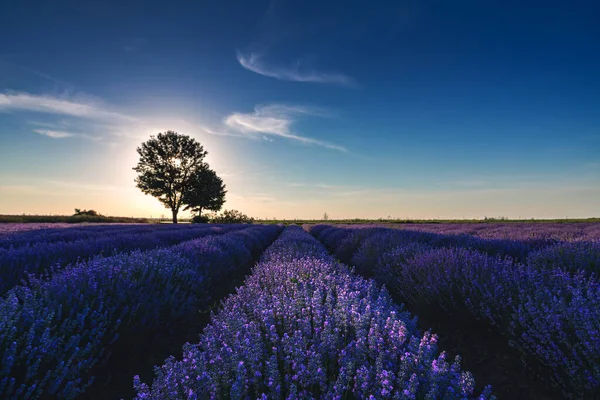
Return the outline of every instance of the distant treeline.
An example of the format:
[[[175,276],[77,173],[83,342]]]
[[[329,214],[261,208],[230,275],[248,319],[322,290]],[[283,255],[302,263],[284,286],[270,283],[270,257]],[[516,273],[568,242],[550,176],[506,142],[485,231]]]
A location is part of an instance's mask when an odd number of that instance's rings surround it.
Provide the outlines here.
[[[458,223],[518,223],[522,222],[535,223],[581,223],[600,222],[600,217],[592,217],[594,218],[556,219],[514,219],[496,218],[474,219],[370,219],[326,219],[260,219],[254,220],[254,223],[261,224],[339,224],[435,224]],[[97,215],[74,215],[70,216],[48,215],[0,215],[0,223],[160,223],[171,222],[171,218],[148,218],[116,217]],[[190,219],[181,219],[180,222],[190,222]]]
[[[97,215],[74,215],[70,216],[50,215],[0,215],[0,223],[156,223],[161,221],[156,219],[144,218],[116,217]]]
[[[336,220],[330,219],[258,219],[254,223],[263,224],[330,224],[422,224],[438,224],[461,223],[469,224],[484,223],[521,223],[525,222],[530,223],[581,223],[600,222],[600,217],[590,217],[592,218],[538,219],[516,219],[496,218],[474,219],[382,219],[338,219]]]

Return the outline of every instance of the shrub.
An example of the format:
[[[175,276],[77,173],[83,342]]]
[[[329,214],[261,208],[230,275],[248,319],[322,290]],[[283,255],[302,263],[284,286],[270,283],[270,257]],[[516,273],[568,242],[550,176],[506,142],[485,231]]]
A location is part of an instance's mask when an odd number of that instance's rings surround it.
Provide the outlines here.
[[[214,215],[210,218],[210,222],[213,223],[225,224],[230,223],[251,223],[255,220],[248,216],[237,210],[226,210],[218,215]]]
[[[83,210],[75,208],[75,214],[72,216],[100,216],[102,215],[93,210]]]
[[[191,223],[207,223],[211,220],[210,219],[208,216],[202,215],[197,215],[192,218]]]

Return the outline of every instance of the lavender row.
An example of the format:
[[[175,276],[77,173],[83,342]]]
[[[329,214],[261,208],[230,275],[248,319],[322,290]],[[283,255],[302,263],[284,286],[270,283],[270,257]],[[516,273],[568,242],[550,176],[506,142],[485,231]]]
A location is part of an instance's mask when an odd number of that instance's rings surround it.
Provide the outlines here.
[[[477,250],[492,256],[503,257],[509,257],[516,261],[522,262],[526,260],[530,253],[555,245],[560,242],[556,240],[544,238],[535,238],[524,240],[500,239],[488,239],[470,235],[460,234],[462,235],[443,234],[414,230],[383,228],[375,228],[367,226],[357,226],[350,228],[345,228],[348,232],[357,230],[365,230],[365,234],[379,233],[388,235],[392,238],[401,242],[405,240],[417,241],[429,244],[436,247],[448,246],[449,247],[459,247]],[[318,232],[322,229],[332,227],[325,225],[312,226],[311,231]]]
[[[94,379],[89,373],[91,368],[103,363],[110,355],[111,349],[124,340],[138,340],[177,324],[210,301],[211,288],[250,268],[256,256],[274,240],[282,229],[277,226],[264,226],[192,240],[170,248],[134,252],[105,258],[99,257],[67,268],[57,273],[48,281],[35,280],[28,285],[12,289],[0,305],[0,399],[23,399],[52,398],[71,399],[81,395]]]
[[[180,226],[153,224],[120,224],[116,225],[96,225],[92,226],[43,229],[32,230],[17,234],[8,235],[0,239],[0,248],[7,249],[12,248],[14,249],[23,246],[30,246],[41,243],[67,242],[79,240],[99,238],[100,237],[123,233],[140,233],[165,230],[168,229],[180,228]]]
[[[558,223],[495,223],[467,223],[419,224],[405,224],[399,225],[393,224],[392,226],[404,229],[422,231],[441,234],[462,234],[478,236],[482,238],[493,239],[525,240],[536,239],[563,241],[597,240],[600,239],[600,223],[596,222]]]
[[[98,255],[107,255],[139,249],[143,250],[174,245],[183,241],[216,233],[221,233],[244,228],[248,225],[205,226],[190,228],[177,228],[139,233],[133,232],[113,235],[92,240],[79,240],[71,242],[41,243],[15,249],[0,249],[0,296],[29,274],[37,275],[46,271],[51,267],[60,267]]]
[[[69,227],[73,227],[73,224],[65,223],[0,223],[0,238],[22,234],[32,230],[55,230]]]
[[[419,243],[431,248],[449,247],[454,248],[463,248],[480,251],[487,246],[470,245],[474,242],[459,240],[455,237],[440,237],[415,231],[406,231],[382,228],[369,228],[357,229],[337,228],[325,225],[318,225],[311,228],[311,233],[319,237],[328,247],[336,252],[336,256],[344,262],[359,266],[363,274],[370,274],[383,251],[407,243]],[[562,242],[533,251],[528,251],[523,264],[541,270],[559,270],[567,273],[598,277],[600,273],[600,240]],[[494,250],[490,252],[483,252],[489,255],[505,255],[511,251]]]
[[[600,239],[588,241],[580,241],[560,243],[535,252],[530,253],[527,258],[526,263],[531,266],[538,269],[557,269],[574,274],[581,273],[588,275],[593,274],[597,277],[600,276]]]
[[[401,307],[394,304],[385,289],[378,289],[374,282],[350,274],[347,268],[333,259],[319,242],[297,227],[289,227],[267,251],[241,288],[225,302],[222,310],[216,314],[201,336],[198,344],[186,344],[183,348],[183,357],[179,362],[172,356],[161,366],[155,368],[155,378],[151,386],[141,382],[138,376],[133,377],[138,399],[312,399],[364,398],[369,399],[409,399],[426,398],[465,399],[474,398],[474,381],[471,374],[460,369],[459,360],[447,361],[445,354],[438,351],[434,334],[418,332],[414,319]],[[491,398],[491,388],[486,388],[480,399]]]
[[[335,249],[336,256],[344,262],[350,263],[363,239],[372,244],[376,249],[370,252],[370,245],[364,245],[357,257],[370,258],[365,269],[361,273],[368,275],[380,255],[380,249],[390,248],[408,242],[415,242],[437,248],[442,247],[462,248],[480,251],[492,256],[501,257],[510,257],[516,262],[520,262],[539,269],[558,269],[572,273],[582,273],[587,276],[600,273],[600,240],[561,242],[534,241],[522,242],[510,240],[495,240],[483,239],[470,236],[442,235],[412,230],[402,230],[386,228],[372,228],[366,227],[338,228],[326,225],[317,225],[311,228],[311,233],[318,236],[331,249]],[[351,232],[354,239],[343,241]],[[364,264],[364,262],[358,262],[353,264]]]
[[[473,250],[453,247],[437,248],[393,231],[361,230],[316,227],[311,232],[335,252],[337,256],[348,261],[360,272],[374,276],[379,283],[384,284],[404,302],[419,314],[430,313],[437,310],[455,317],[458,324],[475,320],[482,321],[505,336],[508,343],[520,351],[524,363],[535,368],[555,386],[561,388],[565,397],[588,398],[600,390],[600,285],[595,278],[561,269],[566,264],[557,257],[554,266],[529,266],[491,257]],[[531,257],[541,263],[554,254],[562,254],[569,258],[563,247],[586,244],[566,243],[558,250],[551,248]],[[578,252],[579,248],[574,247],[568,251]]]

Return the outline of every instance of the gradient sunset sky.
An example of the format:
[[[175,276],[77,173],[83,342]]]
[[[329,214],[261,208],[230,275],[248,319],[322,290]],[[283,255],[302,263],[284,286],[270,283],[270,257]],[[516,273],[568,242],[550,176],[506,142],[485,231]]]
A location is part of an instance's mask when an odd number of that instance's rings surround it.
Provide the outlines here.
[[[135,188],[136,147],[153,135],[170,129],[197,138],[209,152],[208,161],[228,187],[226,206],[259,218],[320,218],[326,211],[331,218],[472,218],[490,216],[535,218],[600,216],[600,6],[598,1],[188,1],[45,1],[7,0],[0,7],[0,214],[71,214],[74,208],[93,209],[107,215],[156,217],[170,213],[155,200]]]

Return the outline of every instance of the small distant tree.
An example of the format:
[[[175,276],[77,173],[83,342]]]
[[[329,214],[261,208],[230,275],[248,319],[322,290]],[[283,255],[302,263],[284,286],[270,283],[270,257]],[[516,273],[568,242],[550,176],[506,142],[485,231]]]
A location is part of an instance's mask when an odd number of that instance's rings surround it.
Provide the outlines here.
[[[75,212],[74,216],[98,216],[101,215],[97,212],[93,210],[83,210],[76,208],[75,207]]]
[[[329,220],[329,216],[327,212],[326,211],[323,215],[323,219],[324,221],[328,221]]]
[[[138,174],[135,180],[137,187],[144,193],[154,196],[164,205],[171,210],[173,223],[177,223],[177,215],[183,203],[185,193],[189,190],[198,171],[207,167],[204,161],[207,154],[202,145],[194,139],[188,136],[179,134],[173,131],[168,131],[154,136],[137,148],[140,158],[137,166],[133,168]]]
[[[226,191],[225,186],[221,178],[219,178],[215,172],[207,167],[198,169],[192,177],[190,186],[183,196],[183,203],[187,206],[182,210],[189,210],[198,217],[202,217],[202,211],[206,210],[215,212],[220,210],[224,204]]]

